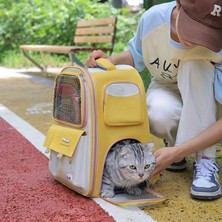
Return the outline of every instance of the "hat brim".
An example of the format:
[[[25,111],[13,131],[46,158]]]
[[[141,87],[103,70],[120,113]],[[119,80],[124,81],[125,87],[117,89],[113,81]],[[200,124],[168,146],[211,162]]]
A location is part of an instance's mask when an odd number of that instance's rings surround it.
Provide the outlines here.
[[[195,44],[203,46],[215,52],[219,52],[221,50],[222,44],[222,40],[221,38],[222,34],[222,30],[212,28],[196,21],[197,20],[194,20],[186,14],[182,7],[181,6],[179,13],[177,23],[177,30],[179,35],[181,39]]]

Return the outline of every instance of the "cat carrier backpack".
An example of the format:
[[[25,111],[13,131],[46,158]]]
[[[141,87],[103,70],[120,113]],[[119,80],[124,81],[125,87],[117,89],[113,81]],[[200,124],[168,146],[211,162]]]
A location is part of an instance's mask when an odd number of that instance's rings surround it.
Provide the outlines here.
[[[77,66],[66,67],[58,74],[55,80],[53,107],[53,116],[55,123],[49,129],[47,133],[44,145],[50,152],[49,169],[55,179],[71,189],[87,197],[100,197],[100,192],[104,165],[107,153],[111,147],[119,141],[125,139],[133,139],[145,144],[150,141],[149,125],[146,106],[144,86],[140,76],[135,69],[127,65],[119,65],[115,66],[104,59],[97,59],[98,68],[90,68],[88,69]],[[106,200],[118,205],[149,205],[162,202],[165,198],[161,195],[155,195],[152,193],[143,192],[145,194],[138,197],[124,194],[118,194],[111,198],[107,198]]]

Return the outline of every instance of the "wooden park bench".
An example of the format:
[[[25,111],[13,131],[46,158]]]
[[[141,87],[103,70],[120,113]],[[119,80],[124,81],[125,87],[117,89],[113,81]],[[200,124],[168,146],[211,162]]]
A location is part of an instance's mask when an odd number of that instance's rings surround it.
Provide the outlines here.
[[[79,59],[77,58],[76,53],[81,52],[91,52],[94,50],[100,49],[105,52],[109,52],[111,56],[113,51],[115,38],[116,34],[116,29],[117,17],[113,17],[109,18],[104,18],[89,20],[82,20],[78,21],[76,25],[76,29],[74,39],[74,45],[69,46],[55,45],[20,45],[20,49],[22,50],[24,56],[28,59],[35,65],[43,71],[47,68],[41,65],[31,57],[27,51],[31,50],[41,52],[39,53],[45,52],[63,54],[68,54],[72,63],[76,63],[80,65],[83,65]]]

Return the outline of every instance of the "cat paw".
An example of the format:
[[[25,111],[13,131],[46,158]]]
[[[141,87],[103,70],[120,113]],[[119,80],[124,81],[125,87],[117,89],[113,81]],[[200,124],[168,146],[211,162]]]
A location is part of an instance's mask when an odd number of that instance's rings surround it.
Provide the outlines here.
[[[128,194],[131,195],[138,196],[142,194],[142,189],[141,189],[138,187],[131,187],[133,188],[129,188],[127,191]]]
[[[114,191],[108,190],[106,191],[101,191],[101,197],[106,198],[110,198],[114,197]]]

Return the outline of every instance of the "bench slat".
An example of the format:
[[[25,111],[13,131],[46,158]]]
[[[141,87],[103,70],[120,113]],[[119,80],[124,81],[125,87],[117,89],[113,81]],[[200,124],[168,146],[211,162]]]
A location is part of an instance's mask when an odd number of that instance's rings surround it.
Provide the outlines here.
[[[87,43],[85,42],[92,43],[111,43],[113,38],[112,36],[75,36],[75,40],[74,38],[75,43]]]
[[[76,29],[76,31],[75,35],[90,35],[99,34],[97,33],[102,34],[106,33],[109,34],[113,34],[115,30],[115,27],[111,26],[107,26],[109,27],[103,27],[87,28],[80,28]]]
[[[81,20],[77,22],[77,28],[80,27],[95,26],[99,26],[111,24],[115,25],[116,23],[116,18],[114,17],[110,18],[105,18],[99,19],[85,20]]]
[[[47,52],[56,53],[67,54],[71,52],[71,50],[73,51],[78,50],[82,48],[81,46],[61,46],[45,45],[21,45],[20,48],[24,50],[29,50],[43,52],[43,51]]]

